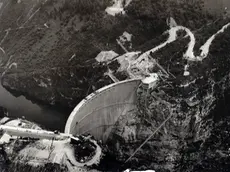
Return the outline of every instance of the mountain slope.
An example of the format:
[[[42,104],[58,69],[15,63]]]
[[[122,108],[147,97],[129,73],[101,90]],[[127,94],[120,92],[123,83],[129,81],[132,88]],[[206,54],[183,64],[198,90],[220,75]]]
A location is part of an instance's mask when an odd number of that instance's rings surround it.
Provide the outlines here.
[[[201,4],[196,1],[180,2],[161,0],[134,0],[124,8],[124,14],[110,15],[105,12],[106,8],[113,5],[111,1],[59,0],[35,1],[24,0],[20,1],[10,0],[4,0],[0,12],[1,25],[0,30],[1,63],[2,83],[4,87],[18,95],[22,94],[33,100],[53,105],[59,105],[71,109],[88,94],[105,85],[112,83],[114,78],[122,80],[135,76],[142,76],[151,73],[158,73],[160,79],[156,89],[149,90],[147,97],[145,88],[139,88],[139,93],[138,109],[118,121],[111,136],[109,150],[122,164],[166,119],[167,123],[154,136],[131,160],[129,166],[133,168],[145,170],[151,168],[158,171],[189,171],[206,170],[225,171],[221,167],[229,168],[227,138],[225,134],[229,130],[223,126],[229,125],[229,70],[230,60],[229,56],[230,36],[229,19],[223,19],[211,16],[202,11]],[[108,62],[100,63],[95,58],[102,51],[111,51],[119,57]],[[132,41],[123,45],[129,53],[125,52],[116,41],[125,31],[131,35]],[[132,131],[130,136],[125,132]],[[170,17],[175,21],[172,25]]]
[[[68,0],[62,1],[49,0],[31,1],[25,0],[19,1],[11,0],[9,1],[2,1],[1,16],[0,36],[3,60],[1,66],[3,85],[8,89],[27,96],[28,98],[55,105],[60,105],[71,109],[82,99],[91,92],[99,88],[112,82],[111,79],[104,75],[108,67],[96,62],[95,58],[100,51],[112,50],[123,55],[123,51],[115,41],[125,30],[133,35],[131,50],[142,50],[141,46],[145,49],[149,47],[141,45],[162,34],[167,28],[166,20],[169,16],[173,16],[179,24],[187,26],[193,30],[201,27],[204,24],[214,19],[204,13],[196,2],[197,8],[190,8],[192,5],[179,4],[162,0],[152,1],[150,0],[146,1],[134,0],[125,8],[126,14],[113,16],[107,14],[105,9],[113,3],[108,0],[99,1],[99,0],[90,1],[76,0],[72,1]],[[154,47],[150,42],[149,46]]]

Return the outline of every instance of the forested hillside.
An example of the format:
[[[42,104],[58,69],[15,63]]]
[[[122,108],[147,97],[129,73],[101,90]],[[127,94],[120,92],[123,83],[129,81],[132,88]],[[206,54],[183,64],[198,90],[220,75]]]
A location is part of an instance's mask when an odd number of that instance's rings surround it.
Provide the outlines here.
[[[167,28],[166,19],[171,16],[181,25],[187,26],[193,30],[199,29],[215,19],[202,11],[202,4],[196,3],[189,4],[184,2],[178,4],[173,1],[167,2],[164,0],[148,0],[144,1],[138,0],[134,0],[125,8],[126,14],[113,16],[109,15],[105,12],[105,8],[113,4],[108,0],[99,1],[99,0],[90,1],[76,0],[72,1],[68,0],[62,1],[49,0],[33,1],[26,0],[20,1],[10,0],[8,1],[2,1],[0,34],[3,60],[2,59],[1,70],[3,74],[2,81],[3,85],[8,89],[13,91],[19,95],[22,94],[34,100],[53,105],[60,105],[66,108],[72,108],[83,98],[88,94],[97,89],[112,82],[108,77],[104,76],[107,67],[97,63],[94,59],[100,51],[113,50],[120,54],[124,53],[115,40],[125,31],[133,35],[132,44],[132,50],[145,50],[153,47],[151,41],[161,35]]]

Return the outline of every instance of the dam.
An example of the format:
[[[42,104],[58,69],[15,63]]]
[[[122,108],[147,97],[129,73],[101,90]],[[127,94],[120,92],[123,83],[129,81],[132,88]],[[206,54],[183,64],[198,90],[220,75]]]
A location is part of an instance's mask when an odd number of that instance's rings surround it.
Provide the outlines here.
[[[89,134],[93,136],[97,140],[102,140],[105,144],[114,126],[119,119],[124,115],[126,115],[130,112],[137,109],[138,93],[142,87],[145,91],[146,90],[154,88],[157,86],[158,79],[158,74],[152,72],[149,76],[141,79],[131,79],[118,82],[111,84],[100,89],[93,93],[88,96],[77,105],[70,115],[67,121],[65,128],[65,133],[75,135]]]
[[[85,134],[91,134],[95,139],[104,141],[105,143],[114,125],[119,118],[119,117],[136,108],[136,91],[141,83],[142,83],[140,79],[130,79],[132,80],[127,80],[115,83],[104,87],[89,95],[77,105],[70,115],[67,121],[65,128],[65,133],[70,134],[76,135]]]

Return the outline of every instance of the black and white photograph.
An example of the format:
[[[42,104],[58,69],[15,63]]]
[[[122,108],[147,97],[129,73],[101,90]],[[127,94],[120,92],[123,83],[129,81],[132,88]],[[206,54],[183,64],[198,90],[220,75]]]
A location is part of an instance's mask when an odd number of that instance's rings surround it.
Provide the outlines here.
[[[0,0],[0,172],[230,172],[230,0]]]

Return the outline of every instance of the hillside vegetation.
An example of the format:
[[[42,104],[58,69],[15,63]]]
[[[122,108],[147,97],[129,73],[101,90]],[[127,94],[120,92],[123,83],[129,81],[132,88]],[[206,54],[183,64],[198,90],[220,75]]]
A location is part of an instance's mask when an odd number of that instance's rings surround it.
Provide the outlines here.
[[[111,80],[104,75],[107,67],[97,63],[94,59],[99,52],[103,50],[113,50],[122,54],[123,50],[117,45],[116,40],[125,30],[133,35],[133,50],[139,50],[140,46],[162,34],[167,29],[166,20],[169,16],[173,16],[179,24],[187,26],[194,30],[200,28],[214,19],[202,11],[202,4],[195,2],[191,4],[186,2],[176,3],[174,1],[158,0],[133,0],[129,6],[125,9],[126,14],[113,16],[106,14],[105,8],[113,4],[108,0],[96,0],[92,1],[74,0],[44,0],[36,1],[24,0],[19,3],[13,0],[3,1],[0,20],[1,24],[0,31],[1,46],[5,52],[1,66],[1,72],[5,71],[2,80],[5,87],[15,93],[26,95],[28,98],[39,101],[72,109],[80,100],[93,91],[112,82]],[[145,49],[152,46],[150,43]],[[11,63],[15,63],[10,67]]]

